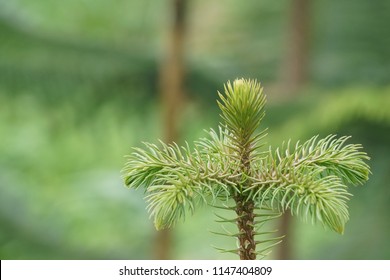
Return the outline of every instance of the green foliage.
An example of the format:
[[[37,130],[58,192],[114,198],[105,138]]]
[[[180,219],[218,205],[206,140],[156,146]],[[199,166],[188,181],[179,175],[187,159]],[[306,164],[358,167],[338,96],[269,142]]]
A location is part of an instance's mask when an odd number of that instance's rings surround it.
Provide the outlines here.
[[[318,137],[314,137],[301,145],[297,143],[294,151],[290,151],[289,143],[283,152],[278,148],[273,154],[270,149],[269,155],[257,168],[256,180],[249,189],[252,193],[256,191],[253,195],[262,202],[267,201],[283,210],[290,208],[292,213],[298,214],[306,220],[310,214],[313,222],[318,221],[339,233],[343,233],[345,224],[348,219],[348,212],[346,203],[349,195],[346,184],[361,184],[368,179],[369,167],[363,160],[369,159],[365,153],[360,151],[362,145],[343,145],[349,137],[342,137],[338,139],[333,135],[317,141]]]
[[[250,138],[254,133],[260,124],[261,121],[265,114],[264,110],[265,102],[265,96],[262,92],[262,89],[259,84],[254,81],[245,82],[242,80],[236,80],[233,85],[229,81],[225,87],[225,91],[226,97],[219,93],[221,101],[217,101],[222,112],[221,116],[224,122],[222,125],[226,125],[228,131],[231,133],[233,141],[237,142],[238,145],[246,146],[251,143],[255,143],[255,138]]]
[[[156,139],[161,132],[158,105],[153,97],[157,94],[155,80],[165,27],[171,22],[164,11],[169,5],[163,1],[151,6],[145,1],[119,1],[109,10],[103,0],[79,1],[19,1],[0,0],[0,213],[0,256],[4,259],[66,259],[149,258],[153,229],[149,226],[142,199],[142,189],[126,193],[117,177],[121,156],[141,139]],[[372,159],[370,165],[374,174],[364,189],[349,189],[355,195],[348,203],[351,219],[346,230],[346,238],[303,223],[295,223],[293,241],[303,241],[294,246],[294,257],[305,259],[341,259],[390,259],[389,220],[387,216],[390,204],[388,192],[389,170],[390,93],[388,72],[390,59],[387,25],[389,1],[355,1],[353,7],[347,1],[318,1],[311,12],[315,19],[311,49],[312,88],[302,90],[311,94],[300,94],[288,102],[269,102],[262,125],[272,128],[266,141],[277,146],[283,138],[308,139],[315,134],[326,135],[336,132],[340,135],[353,135],[355,143],[362,143]],[[202,129],[215,125],[214,91],[226,78],[238,75],[256,76],[260,69],[263,82],[275,79],[285,46],[285,31],[288,9],[287,1],[254,1],[217,3],[210,10],[210,1],[195,1],[191,8],[191,59],[187,65],[187,93],[191,95],[182,120],[181,135],[187,139],[202,137]],[[228,248],[230,240],[216,235],[208,236],[204,229],[211,223],[213,212],[209,207],[201,207],[185,225],[179,223],[175,229],[175,258],[218,258],[215,252],[202,243],[207,238],[219,247]],[[230,219],[234,211],[225,215]]]
[[[301,144],[297,143],[292,151],[290,142],[284,147],[266,152],[261,149],[264,132],[256,133],[264,116],[265,96],[259,83],[253,80],[237,79],[232,84],[228,82],[225,87],[225,95],[219,94],[222,123],[219,128],[219,134],[210,129],[209,137],[195,142],[195,148],[191,150],[188,144],[184,147],[180,147],[176,144],[168,145],[161,142],[159,146],[145,143],[146,149],[135,148],[133,153],[127,159],[126,165],[123,171],[125,184],[132,188],[144,187],[149,205],[148,209],[154,218],[156,229],[166,228],[175,224],[178,219],[185,217],[187,212],[193,212],[199,202],[206,202],[215,206],[219,200],[225,202],[223,209],[235,211],[237,218],[229,219],[219,216],[221,223],[229,222],[238,224],[238,233],[227,232],[223,235],[238,237],[240,248],[226,251],[239,253],[241,258],[251,258],[265,255],[268,249],[279,242],[280,238],[271,238],[254,241],[254,236],[263,236],[262,228],[256,226],[274,218],[288,209],[303,219],[318,222],[339,233],[343,233],[348,217],[347,201],[350,195],[347,190],[347,185],[363,184],[368,178],[370,170],[365,161],[369,159],[366,153],[361,151],[361,145],[345,144],[349,137],[336,138],[333,134],[321,140],[316,136]],[[255,245],[269,242],[270,246],[255,252]],[[233,198],[235,206],[227,206]]]
[[[148,207],[155,220],[156,229],[160,229],[172,226],[181,217],[185,216],[186,209],[194,212],[197,202],[206,201],[206,197],[210,196],[217,197],[228,192],[229,185],[235,185],[231,182],[232,176],[228,170],[229,166],[217,161],[210,161],[211,156],[207,157],[206,153],[202,153],[198,150],[191,152],[189,147],[180,147],[176,144],[168,145],[161,142],[161,147],[151,144],[145,143],[147,150],[144,150],[136,148],[134,153],[128,157],[127,163],[124,169],[125,179],[126,185],[133,188],[144,187],[147,193]]]

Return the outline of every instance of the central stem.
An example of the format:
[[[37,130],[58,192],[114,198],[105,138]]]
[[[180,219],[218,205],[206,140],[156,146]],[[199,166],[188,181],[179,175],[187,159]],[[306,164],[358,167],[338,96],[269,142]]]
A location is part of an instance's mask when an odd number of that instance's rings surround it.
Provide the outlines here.
[[[241,192],[236,194],[234,198],[236,203],[237,224],[239,232],[238,238],[239,244],[239,255],[241,260],[256,260],[256,243],[254,238],[255,234],[254,227],[254,203],[252,199],[248,199],[242,192],[246,185],[250,184],[250,180],[247,178],[243,179],[241,187]],[[249,142],[247,137],[242,137],[243,141],[239,144],[241,157],[240,161],[241,165],[241,171],[244,176],[248,176],[251,172],[250,167],[250,155]]]
[[[235,196],[237,220],[237,224],[239,231],[238,242],[239,240],[239,255],[241,260],[256,260],[256,243],[254,237],[254,217],[255,219],[254,210],[254,203],[252,200],[248,200],[241,195]]]

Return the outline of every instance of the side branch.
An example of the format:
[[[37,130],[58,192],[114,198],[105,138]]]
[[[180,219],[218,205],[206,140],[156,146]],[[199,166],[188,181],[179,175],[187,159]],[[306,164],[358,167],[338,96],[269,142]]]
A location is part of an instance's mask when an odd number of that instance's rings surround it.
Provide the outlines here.
[[[146,143],[147,150],[140,149],[136,149],[134,153],[129,156],[123,172],[126,185],[132,188],[137,188],[141,186],[145,189],[149,212],[154,216],[154,222],[157,229],[167,228],[175,224],[180,218],[184,218],[187,212],[193,212],[197,204],[204,202],[211,197],[212,200],[222,197],[226,198],[230,196],[231,190],[236,184],[231,181],[235,179],[224,169],[228,166],[224,166],[217,162],[210,162],[209,158],[203,158],[201,154],[196,150],[192,153],[188,147],[180,147],[175,144],[169,145],[161,143],[161,147],[151,144]]]

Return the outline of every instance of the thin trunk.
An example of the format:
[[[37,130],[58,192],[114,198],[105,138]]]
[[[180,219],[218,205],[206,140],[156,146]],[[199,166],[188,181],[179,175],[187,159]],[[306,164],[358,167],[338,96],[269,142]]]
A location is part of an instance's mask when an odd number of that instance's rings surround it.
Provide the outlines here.
[[[288,38],[285,62],[282,65],[282,78],[283,90],[290,95],[294,93],[306,83],[308,75],[308,61],[309,39],[310,13],[310,0],[295,0],[291,2],[290,15],[290,23],[288,29]]]
[[[180,110],[182,103],[184,92],[184,49],[185,23],[185,10],[186,0],[172,0],[173,14],[173,24],[169,34],[166,56],[162,63],[160,71],[160,77],[161,95],[163,107],[163,118],[164,138],[165,142],[169,142],[178,141],[179,135],[177,126],[180,115]],[[157,232],[155,243],[155,259],[169,259],[172,242],[172,233],[170,229]]]
[[[166,142],[178,141],[178,131],[177,126],[184,93],[184,52],[185,22],[186,0],[173,0],[173,17],[174,15],[173,25],[169,35],[168,46],[166,53],[166,56],[163,62],[160,73],[160,80],[162,100],[163,105],[164,137]]]
[[[165,260],[169,259],[170,255],[170,250],[172,246],[172,231],[169,229],[164,229],[157,232],[155,239],[154,254],[155,254],[154,258],[157,259],[161,260]]]
[[[239,245],[239,249],[238,253],[241,260],[256,260],[256,246],[254,224],[255,226],[254,201],[250,199],[246,196],[239,192],[234,198],[236,205],[235,210],[237,217],[237,224],[239,232],[238,239]],[[242,148],[240,152],[241,156],[240,163],[241,161],[241,173],[250,175],[250,145],[249,136],[242,135],[239,139],[242,139],[240,144],[238,146]],[[249,180],[245,183],[250,185]]]
[[[283,63],[282,78],[282,91],[286,94],[291,96],[296,94],[298,90],[304,86],[308,78],[308,63],[310,16],[310,0],[295,0],[291,2],[290,14],[289,35],[288,48],[286,54],[285,62]],[[293,258],[293,251],[291,247],[292,233],[291,228],[292,221],[290,213],[286,213],[282,216],[280,229],[281,235],[285,237],[278,253],[278,258],[286,260]]]
[[[237,196],[235,199],[236,204],[237,224],[239,231],[240,235],[238,236],[239,246],[239,256],[241,260],[256,260],[256,247],[254,225],[254,217],[255,219],[254,210],[254,202],[245,198],[241,196]]]
[[[280,247],[278,254],[278,259],[283,260],[291,260],[293,256],[292,243],[291,244],[292,236],[292,232],[291,230],[293,221],[290,213],[287,212],[282,215],[280,225],[280,232],[281,236],[284,236],[283,241]]]

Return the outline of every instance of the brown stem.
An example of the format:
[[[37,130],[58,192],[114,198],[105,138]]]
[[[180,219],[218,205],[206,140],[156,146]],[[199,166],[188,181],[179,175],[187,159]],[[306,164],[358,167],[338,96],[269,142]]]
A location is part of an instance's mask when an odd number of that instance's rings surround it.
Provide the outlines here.
[[[163,117],[164,125],[164,140],[169,143],[176,141],[177,143],[179,136],[178,127],[178,121],[180,114],[180,110],[184,96],[184,73],[185,71],[184,54],[186,11],[186,6],[187,0],[171,0],[173,11],[173,24],[170,31],[166,57],[161,68],[160,77],[162,100],[164,111]],[[171,259],[172,232],[168,229],[157,232],[155,257],[157,259]]]
[[[293,251],[291,240],[292,222],[292,217],[290,213],[286,211],[282,216],[281,218],[280,225],[280,232],[282,236],[285,236],[283,240],[283,246],[279,246],[278,258],[281,260],[289,260],[293,259]]]
[[[239,255],[241,260],[256,260],[256,245],[254,237],[254,202],[251,200],[246,200],[246,198],[239,195],[235,197],[236,206],[237,222],[238,229],[240,234],[238,238],[239,242]]]
[[[291,94],[295,93],[308,81],[309,61],[310,28],[310,9],[313,1],[307,0],[295,0],[290,2],[290,20],[288,28],[288,47],[286,50],[286,55],[282,65],[282,73],[283,85],[285,88],[284,92]]]

